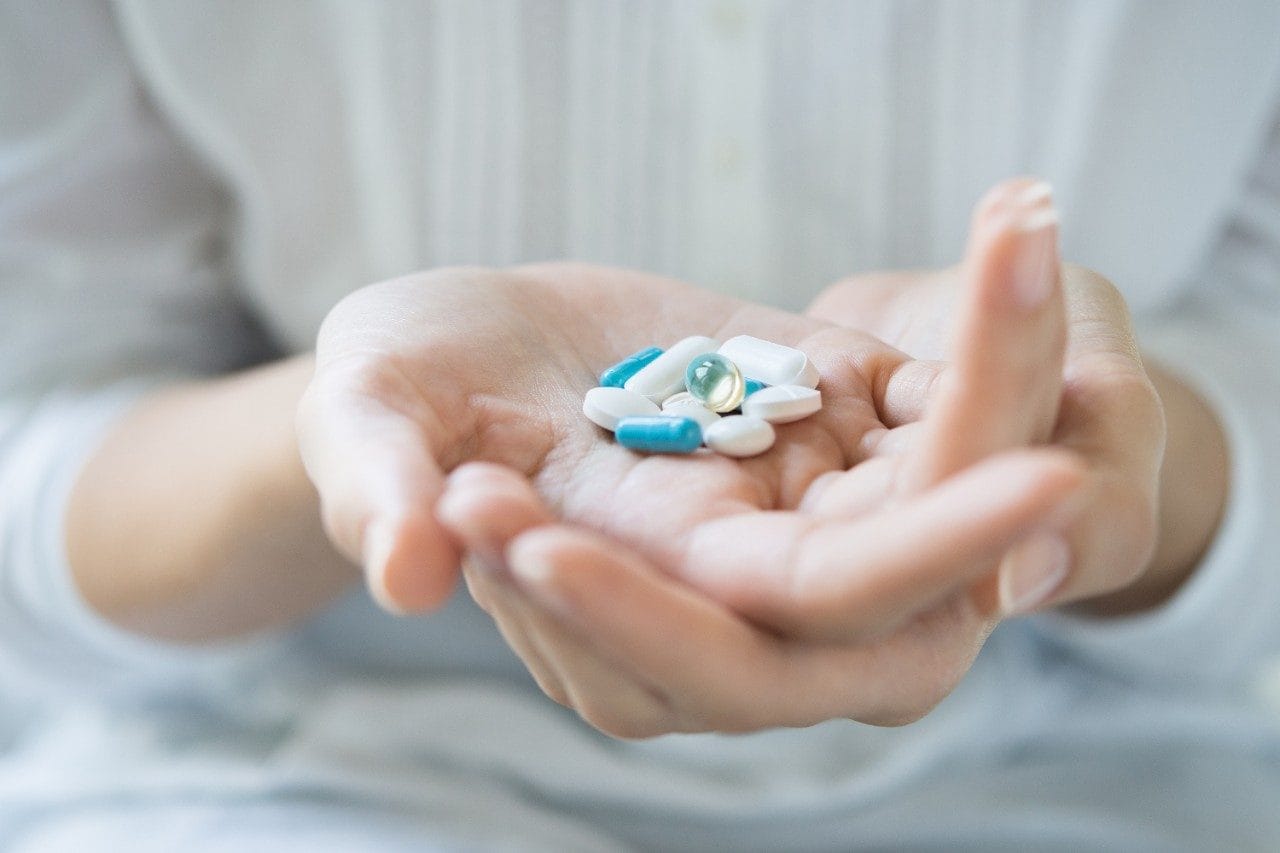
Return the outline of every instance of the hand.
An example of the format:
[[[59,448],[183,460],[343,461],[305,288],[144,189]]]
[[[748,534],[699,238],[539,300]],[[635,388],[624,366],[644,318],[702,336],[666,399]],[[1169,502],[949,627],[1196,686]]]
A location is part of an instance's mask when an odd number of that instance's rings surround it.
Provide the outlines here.
[[[1007,613],[1088,599],[1095,610],[1112,613],[1152,606],[1167,597],[1187,574],[1212,535],[1226,487],[1222,475],[1194,490],[1197,507],[1172,514],[1178,528],[1159,538],[1178,541],[1152,559],[1157,543],[1161,471],[1166,435],[1164,397],[1175,413],[1193,411],[1188,391],[1159,373],[1160,397],[1139,354],[1124,299],[1109,281],[1091,270],[1066,264],[1062,270],[1068,337],[1062,381],[1043,372],[1036,386],[1020,389],[1004,380],[1011,364],[1039,357],[1035,345],[1017,345],[1001,353],[985,342],[1002,338],[996,330],[981,327],[1001,318],[983,310],[963,312],[954,325],[949,322],[963,289],[964,268],[858,276],[832,286],[811,303],[809,315],[870,333],[919,358],[939,359],[954,347],[947,337],[954,331],[960,343],[953,357],[972,366],[967,372],[982,388],[1006,389],[1004,397],[951,387],[938,391],[938,406],[952,414],[953,421],[936,420],[937,429],[979,437],[1000,436],[993,444],[1004,448],[1018,442],[1053,445],[1073,452],[1085,474],[1077,518],[1047,538],[1029,541],[1005,561],[1000,577],[1000,593]],[[1197,425],[1205,434],[1199,443],[1200,471],[1224,471],[1222,438],[1205,412],[1196,411]],[[922,425],[909,425],[866,437],[866,441],[904,459],[921,438]],[[926,441],[945,455],[931,464],[948,471],[981,454],[981,449]],[[1055,588],[1045,589],[1037,571],[1055,560],[1067,574]],[[1055,418],[1028,429],[1026,400],[1039,398],[1036,411],[1057,411]],[[1165,484],[1164,509],[1187,502],[1169,488],[1176,479]],[[1052,406],[1044,406],[1045,394],[1055,398]],[[932,382],[937,373],[919,380]]]
[[[494,617],[548,694],[608,733],[631,736],[697,730],[740,731],[779,725],[804,725],[839,716],[879,723],[900,723],[919,717],[946,695],[968,668],[999,613],[993,603],[971,592],[1016,541],[1066,522],[1082,474],[1072,453],[1024,448],[1054,423],[1058,393],[1027,393],[1060,381],[1064,332],[1054,226],[1045,196],[1027,196],[1026,185],[1009,185],[980,208],[965,270],[968,341],[951,377],[957,392],[937,396],[907,465],[896,455],[875,455],[886,443],[872,439],[919,421],[935,365],[911,360],[870,337],[835,339],[828,330],[813,331],[802,342],[821,369],[826,408],[818,418],[781,428],[778,449],[741,464],[718,458],[629,460],[621,476],[607,477],[591,504],[549,503],[516,473],[502,466],[463,466],[451,476],[437,514],[476,560],[466,576],[476,598]],[[1006,401],[1021,392],[1025,404],[1017,423],[992,433],[948,432],[979,394]],[[980,341],[1002,354],[1026,347],[1031,353],[984,386],[991,359],[977,343],[988,330],[997,337]],[[836,445],[845,458],[814,465],[814,449]],[[564,512],[595,530],[556,522]],[[769,337],[754,321],[747,329]]]

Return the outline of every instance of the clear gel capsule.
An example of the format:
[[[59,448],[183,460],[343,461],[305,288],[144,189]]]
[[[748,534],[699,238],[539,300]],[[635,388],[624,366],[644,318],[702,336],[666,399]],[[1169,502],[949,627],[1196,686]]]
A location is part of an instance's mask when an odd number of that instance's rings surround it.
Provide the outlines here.
[[[731,411],[739,406],[745,396],[745,382],[741,372],[732,361],[716,353],[703,353],[690,362],[685,373],[685,384],[691,396],[711,411],[721,413]]]
[[[617,424],[615,435],[618,443],[630,449],[654,453],[688,454],[699,448],[702,442],[702,431],[698,423],[689,418],[666,416],[624,417]]]
[[[627,380],[661,355],[663,350],[657,347],[650,347],[633,354],[605,370],[600,376],[600,387],[623,387]]]

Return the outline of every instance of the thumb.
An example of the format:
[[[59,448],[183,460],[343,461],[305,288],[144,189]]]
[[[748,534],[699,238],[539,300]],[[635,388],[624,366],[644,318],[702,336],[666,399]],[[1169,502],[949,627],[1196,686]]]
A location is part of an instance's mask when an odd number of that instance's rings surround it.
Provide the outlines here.
[[[1051,435],[1061,394],[1066,325],[1058,245],[1058,218],[1047,183],[1022,177],[999,184],[976,207],[961,276],[963,291],[958,297],[950,357],[951,363],[929,405],[917,451],[904,463],[898,491],[910,493],[925,488],[996,452],[1046,441]]]
[[[443,488],[443,474],[434,452],[446,445],[444,426],[406,377],[377,356],[361,356],[319,362],[314,376],[298,407],[297,430],[304,466],[319,492],[325,529],[338,549],[363,566],[370,593],[383,608],[395,613],[417,612],[440,605],[450,596],[459,574],[459,553],[435,517],[434,508]]]

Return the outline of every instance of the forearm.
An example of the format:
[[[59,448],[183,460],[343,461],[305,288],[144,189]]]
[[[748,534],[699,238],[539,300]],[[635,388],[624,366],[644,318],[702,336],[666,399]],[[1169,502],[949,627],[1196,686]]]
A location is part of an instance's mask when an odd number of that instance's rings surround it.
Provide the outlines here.
[[[1158,542],[1149,566],[1137,582],[1115,593],[1084,603],[1083,607],[1098,615],[1116,616],[1152,608],[1170,598],[1193,573],[1214,538],[1224,509],[1229,485],[1229,455],[1225,435],[1210,405],[1178,378],[1147,359],[1147,369],[1164,405],[1167,430],[1165,453],[1160,473]]]
[[[329,545],[320,524],[317,498],[299,459],[294,430],[294,412],[312,370],[310,356],[291,359],[221,379],[191,383],[156,393],[123,419],[85,466],[72,493],[65,517],[66,547],[73,578],[87,602],[110,621],[132,631],[178,641],[197,641],[234,636],[287,623],[328,603],[358,577],[354,568]]]

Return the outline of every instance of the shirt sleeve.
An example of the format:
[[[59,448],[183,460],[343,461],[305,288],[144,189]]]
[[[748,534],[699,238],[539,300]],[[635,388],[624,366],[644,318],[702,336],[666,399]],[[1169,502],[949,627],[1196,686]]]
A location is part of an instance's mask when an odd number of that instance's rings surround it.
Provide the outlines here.
[[[1143,349],[1194,387],[1215,409],[1227,437],[1231,461],[1229,498],[1217,535],[1198,568],[1169,602],[1149,612],[1118,619],[1089,619],[1056,612],[1029,620],[1044,636],[1102,664],[1134,676],[1201,685],[1252,686],[1280,660],[1280,344],[1280,126],[1277,122],[1189,296],[1161,315],[1137,320]]]
[[[147,391],[174,379],[222,372],[261,357],[264,342],[231,287],[223,232],[230,208],[216,181],[158,118],[133,74],[106,5],[81,1],[46,5],[8,5],[0,14],[0,79],[23,82],[0,97],[0,484],[0,694],[48,686],[68,688],[190,673],[225,658],[226,649],[197,653],[142,639],[113,628],[84,604],[71,580],[63,545],[63,511],[78,471],[114,423]]]

